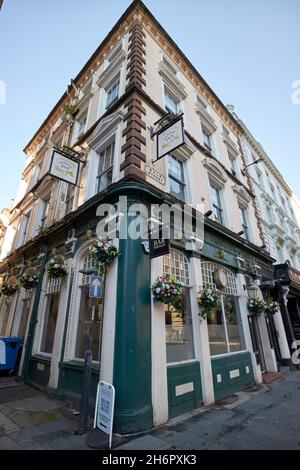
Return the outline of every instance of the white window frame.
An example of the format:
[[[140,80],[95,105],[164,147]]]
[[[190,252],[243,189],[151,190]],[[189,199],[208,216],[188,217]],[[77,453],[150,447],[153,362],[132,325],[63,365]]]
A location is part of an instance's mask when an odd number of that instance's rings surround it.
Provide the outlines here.
[[[84,268],[84,259],[88,256],[89,252],[90,241],[88,241],[79,250],[76,255],[74,266],[74,275],[72,289],[70,308],[70,311],[67,328],[66,343],[64,354],[64,362],[74,361],[80,364],[84,364],[84,359],[75,356],[76,350],[77,332],[80,310],[81,291],[80,286],[81,285],[87,284],[87,277],[79,272],[80,269]],[[99,361],[92,360],[94,366],[99,367]]]
[[[120,77],[117,77],[115,81],[110,84],[105,90],[106,94],[106,110],[107,110],[119,99],[120,95]],[[109,93],[113,91],[116,87],[117,89],[117,95],[109,101],[108,102],[109,94]]]
[[[48,279],[47,270],[47,265],[45,271],[42,289],[43,294],[40,300],[38,320],[38,326],[34,340],[33,349],[33,355],[37,355],[43,357],[51,359],[53,353],[48,353],[41,351],[41,344],[42,340],[45,317],[47,305],[48,297],[51,294],[58,292],[60,293],[60,298],[59,302],[58,315],[59,317],[60,312],[62,297],[62,283],[60,279],[54,280]],[[54,345],[55,343],[55,338],[56,334],[57,322],[54,335]]]
[[[240,296],[238,290],[238,284],[235,273],[227,268],[223,266],[213,262],[207,261],[201,261],[202,281],[202,287],[206,287],[209,285],[214,288],[218,288],[214,282],[213,278],[213,274],[216,270],[221,269],[226,275],[228,284],[221,293],[222,316],[225,334],[227,352],[215,355],[211,355],[211,357],[215,358],[237,354],[239,354],[248,351],[245,349],[238,351],[229,351],[229,339],[228,335],[226,315],[225,314],[224,301],[223,297],[227,295],[235,297],[239,305]],[[239,311],[240,320],[242,328],[244,339],[245,347],[246,349],[246,336],[241,316],[243,314]],[[240,309],[240,305],[236,308]]]
[[[168,184],[168,192],[173,195],[171,196],[177,197],[172,193],[171,192],[171,188],[170,179],[174,180],[176,182],[181,186],[183,186],[183,193],[184,197],[183,199],[179,198],[178,199],[183,202],[187,203],[187,187],[186,178],[185,163],[183,159],[173,153],[172,153],[168,155],[167,156],[167,166],[168,172],[167,170]],[[172,158],[180,163],[181,165],[183,176],[183,180],[179,180],[176,176],[170,173],[169,158]]]
[[[242,235],[247,241],[251,241],[252,239],[250,227],[249,218],[249,211],[248,207],[243,205],[239,204],[240,217],[242,229],[244,232],[244,234]]]
[[[177,115],[182,111],[181,102],[180,98],[165,84],[163,84],[163,96],[164,108],[166,112],[170,112],[170,111],[175,115]],[[167,107],[167,103],[166,98],[167,95],[171,98],[176,105],[176,113],[169,109],[168,111]]]
[[[211,205],[213,213],[214,219],[217,222],[221,225],[225,226],[225,221],[224,210],[222,192],[222,188],[218,187],[219,186],[211,182],[210,183],[210,191]],[[217,205],[214,204],[213,199],[212,192],[214,189],[217,193],[217,197],[219,204]],[[221,221],[216,217],[214,208],[215,209],[216,209],[219,215],[220,215]]]
[[[169,275],[174,278],[184,286],[189,292],[188,294],[190,298],[189,300],[190,304],[191,312],[191,323],[192,331],[193,349],[194,351],[193,358],[181,360],[173,362],[167,362],[168,366],[176,365],[180,364],[191,363],[197,360],[196,355],[196,338],[194,329],[195,325],[193,321],[192,300],[191,296],[192,294],[192,289],[190,268],[188,259],[182,251],[172,247],[169,254],[163,257],[163,274],[167,276]],[[172,254],[179,256],[184,264],[184,268],[179,270],[183,273],[178,276],[176,272],[172,269],[168,272],[166,269],[166,259],[171,258]],[[172,260],[169,266],[172,268],[171,264]]]
[[[95,194],[99,194],[99,182],[100,184],[99,172],[100,156],[106,149],[112,145],[114,146],[112,161],[112,166],[108,168],[101,173],[101,176],[108,172],[111,167],[112,171],[112,180],[110,184],[111,184],[115,181],[114,170],[115,172],[116,160],[116,136],[117,135],[113,134],[110,139],[108,139],[100,146],[96,149],[95,149],[97,156],[98,159],[95,189]],[[106,185],[106,187],[102,189],[102,191],[106,189],[107,187]]]
[[[209,128],[201,121],[200,120],[201,130],[201,134],[202,144],[205,149],[213,155],[216,155],[215,146],[214,132]],[[209,135],[210,145],[210,149],[205,145],[204,138],[204,133],[208,135]]]

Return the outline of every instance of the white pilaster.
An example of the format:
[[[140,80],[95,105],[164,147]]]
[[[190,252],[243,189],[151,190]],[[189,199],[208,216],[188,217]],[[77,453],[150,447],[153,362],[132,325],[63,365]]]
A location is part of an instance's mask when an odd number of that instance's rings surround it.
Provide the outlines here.
[[[73,261],[72,259],[68,259],[66,263],[69,269],[69,273],[66,280],[62,285],[60,298],[59,309],[57,319],[53,348],[51,360],[50,373],[49,381],[48,386],[53,388],[57,388],[58,384],[59,372],[59,364],[61,356],[61,352],[65,327],[67,310],[68,299],[70,288],[71,277],[71,273]]]
[[[197,294],[198,290],[202,284],[202,275],[200,258],[192,257],[190,259],[191,289],[190,288],[191,299],[191,309],[193,328],[195,357],[200,363],[202,390],[203,400],[206,405],[208,405],[214,402],[214,390],[209,343],[207,321],[205,320],[200,320],[199,311],[199,306],[197,300]]]
[[[168,418],[168,396],[167,373],[166,348],[165,329],[165,307],[162,303],[154,301],[153,296],[151,301],[152,319],[152,390],[153,416],[154,424],[159,425],[167,422]],[[151,284],[153,284],[157,278],[163,274],[163,257],[159,257],[151,260]]]
[[[258,318],[258,324],[262,341],[262,344],[267,371],[276,372],[278,371],[277,363],[276,358],[274,351],[271,346],[267,327],[266,322],[264,315],[260,315]]]
[[[253,347],[249,325],[248,318],[248,309],[247,305],[248,297],[247,292],[244,288],[245,282],[244,276],[239,272],[237,275],[237,285],[239,297],[240,302],[239,303],[242,323],[245,341],[245,348],[250,352],[255,381],[257,383],[262,383],[262,376],[260,366],[257,364],[255,355],[253,351]]]
[[[280,349],[280,351],[282,359],[290,359],[291,357],[287,339],[281,313],[279,310],[274,316],[274,322],[277,336]]]
[[[103,321],[103,329],[101,351],[101,364],[100,379],[112,384],[113,382],[114,355],[115,337],[116,306],[117,300],[117,295],[118,263],[116,259],[108,269],[106,276]],[[119,240],[115,239],[113,243],[118,249],[119,244]]]

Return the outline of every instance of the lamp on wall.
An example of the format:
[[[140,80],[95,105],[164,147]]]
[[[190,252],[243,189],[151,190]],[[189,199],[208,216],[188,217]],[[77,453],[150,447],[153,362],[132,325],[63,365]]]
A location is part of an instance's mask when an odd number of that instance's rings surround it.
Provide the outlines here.
[[[249,286],[247,286],[248,297],[251,299],[255,299],[257,297],[258,287],[253,281]]]
[[[251,163],[245,167],[243,168],[241,172],[244,177],[245,175],[247,167],[248,168],[253,165],[255,165],[261,162],[262,161],[264,160],[261,158],[260,158],[256,160]]]

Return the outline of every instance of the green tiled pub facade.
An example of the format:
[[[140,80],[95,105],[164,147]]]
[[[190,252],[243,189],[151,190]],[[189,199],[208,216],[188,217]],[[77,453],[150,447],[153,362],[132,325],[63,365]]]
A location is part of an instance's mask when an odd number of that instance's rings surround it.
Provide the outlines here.
[[[92,389],[90,408],[92,414],[94,409],[96,389],[99,377],[114,384],[116,391],[114,431],[122,433],[139,432],[165,422],[170,418],[195,409],[253,385],[258,380],[255,361],[248,329],[247,296],[244,286],[245,269],[239,263],[240,258],[254,257],[254,247],[247,248],[238,245],[238,240],[229,239],[214,222],[207,222],[205,229],[205,243],[201,252],[193,252],[181,241],[172,242],[170,255],[151,260],[142,239],[116,239],[121,254],[108,271],[106,282],[100,369],[97,361],[93,362]],[[32,346],[28,343],[22,365],[23,376],[25,380],[53,394],[72,401],[77,407],[80,401],[83,372],[83,358],[76,349],[81,322],[80,315],[84,288],[80,280],[79,269],[87,262],[89,242],[86,236],[87,231],[95,232],[99,219],[95,216],[98,205],[104,202],[117,203],[120,196],[126,196],[129,209],[127,222],[128,226],[134,218],[130,211],[131,204],[143,203],[149,208],[151,203],[161,203],[162,194],[145,184],[132,182],[113,185],[108,197],[95,198],[77,211],[59,231],[44,237],[43,243],[47,248],[45,267],[51,256],[52,248],[64,255],[69,267],[69,273],[61,291],[52,354],[44,355],[39,352],[40,326],[43,322],[47,292],[46,268],[41,287],[35,291],[36,300],[33,304],[32,319],[36,317],[37,323],[31,321],[29,333],[33,337]],[[236,324],[232,327],[240,342],[235,351],[226,350],[219,354],[211,355],[211,341],[218,341],[211,331],[223,328],[221,324],[211,325],[200,319],[196,293],[200,287],[217,268],[223,270],[230,280],[235,298],[237,317]],[[171,314],[166,306],[153,300],[150,287],[154,280],[164,273],[179,276],[179,280],[185,284],[185,320]],[[71,229],[73,236],[72,244],[66,242]],[[94,329],[100,328],[100,323],[95,323]],[[226,349],[225,340],[222,347]],[[55,246],[51,241],[56,240]]]

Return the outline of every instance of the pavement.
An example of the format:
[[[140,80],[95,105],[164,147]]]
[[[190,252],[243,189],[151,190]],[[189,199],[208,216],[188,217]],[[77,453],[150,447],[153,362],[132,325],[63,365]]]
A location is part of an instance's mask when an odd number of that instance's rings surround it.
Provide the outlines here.
[[[278,379],[269,384],[235,394],[209,407],[202,408],[169,421],[169,423],[144,434],[125,436],[114,435],[113,448],[121,451],[130,450],[268,450],[280,449],[300,450],[300,371],[287,371]],[[60,401],[48,398],[45,394],[29,386],[16,381],[13,377],[0,376],[0,450],[91,450],[87,445],[87,435],[79,436],[75,434],[79,423],[78,412],[70,408]],[[94,445],[98,434],[93,434]]]

